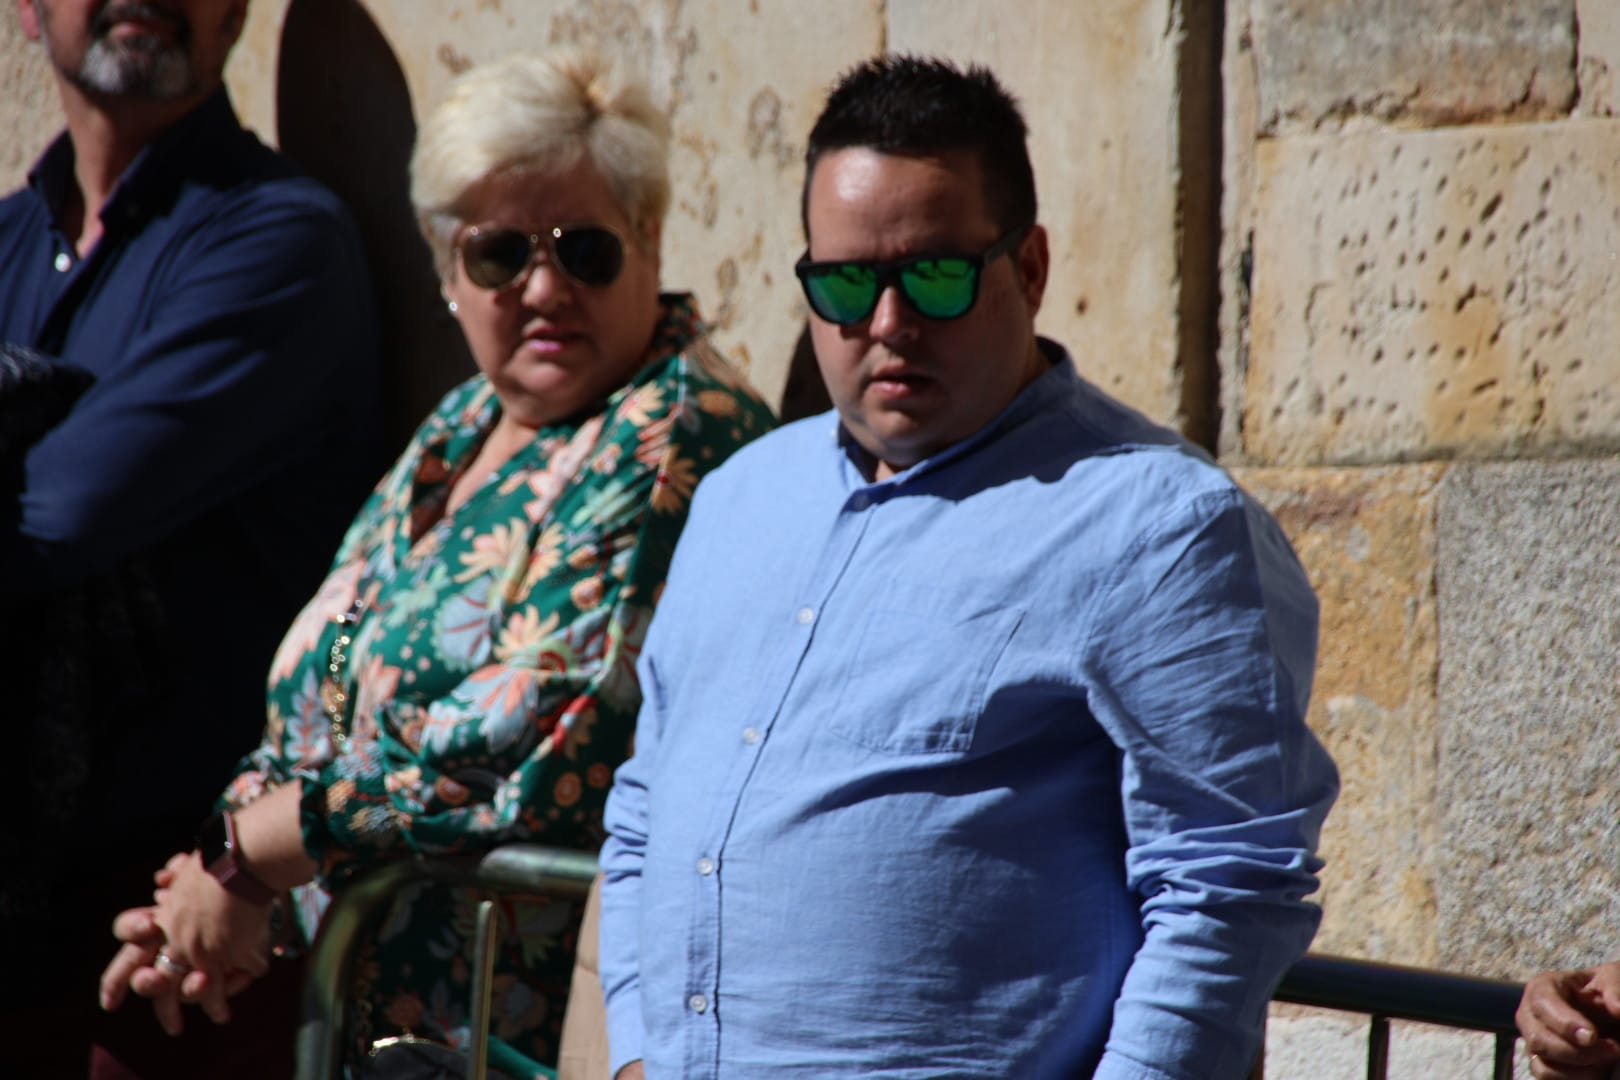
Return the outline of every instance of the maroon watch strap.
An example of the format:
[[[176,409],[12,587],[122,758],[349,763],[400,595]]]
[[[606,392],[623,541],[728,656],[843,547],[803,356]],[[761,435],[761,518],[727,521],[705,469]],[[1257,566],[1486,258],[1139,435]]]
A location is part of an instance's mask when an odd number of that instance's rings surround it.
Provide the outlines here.
[[[204,866],[228,892],[256,904],[268,903],[276,897],[276,891],[252,874],[240,861],[234,817],[226,810],[212,816],[200,827],[197,840],[197,848]]]

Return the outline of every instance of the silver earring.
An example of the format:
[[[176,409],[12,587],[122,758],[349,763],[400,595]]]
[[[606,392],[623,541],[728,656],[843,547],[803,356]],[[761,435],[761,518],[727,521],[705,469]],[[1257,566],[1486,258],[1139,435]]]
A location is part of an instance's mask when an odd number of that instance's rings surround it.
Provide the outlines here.
[[[446,302],[449,313],[453,315],[457,313],[459,309],[457,304],[453,299]]]

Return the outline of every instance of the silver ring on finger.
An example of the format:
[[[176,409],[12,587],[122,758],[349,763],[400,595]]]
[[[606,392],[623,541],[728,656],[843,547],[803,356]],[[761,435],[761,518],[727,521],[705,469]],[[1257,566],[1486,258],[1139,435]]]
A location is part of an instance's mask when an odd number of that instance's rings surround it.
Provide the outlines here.
[[[155,958],[154,964],[156,968],[165,974],[178,979],[182,978],[193,969],[189,966],[177,961],[165,953],[159,952]]]

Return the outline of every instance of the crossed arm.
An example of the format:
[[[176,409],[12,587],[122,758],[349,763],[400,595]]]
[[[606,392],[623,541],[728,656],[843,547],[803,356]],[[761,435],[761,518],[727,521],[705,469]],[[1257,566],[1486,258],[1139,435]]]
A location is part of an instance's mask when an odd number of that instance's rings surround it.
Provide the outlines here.
[[[175,532],[179,527],[301,460],[315,466],[326,436],[345,415],[331,401],[363,402],[375,374],[376,350],[367,285],[342,221],[320,206],[264,195],[187,240],[149,325],[125,341],[71,341],[60,358],[97,372],[97,381],[65,419],[30,448],[23,467],[22,489],[11,517],[0,521],[0,592],[25,592],[71,584]],[[96,350],[117,349],[113,360]]]

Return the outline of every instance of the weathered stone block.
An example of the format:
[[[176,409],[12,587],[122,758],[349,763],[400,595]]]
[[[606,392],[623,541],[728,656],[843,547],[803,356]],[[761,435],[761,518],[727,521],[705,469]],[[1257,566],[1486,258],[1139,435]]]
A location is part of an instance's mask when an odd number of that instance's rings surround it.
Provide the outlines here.
[[[1620,120],[1576,120],[1557,124],[1263,140],[1257,145],[1249,348],[1242,409],[1241,456],[1278,463],[1367,462],[1450,456],[1494,457],[1533,451],[1603,450],[1620,444],[1620,307],[1614,304],[1620,273]]]
[[[1180,270],[1177,257],[1177,67],[1169,0],[1103,0],[1081,4],[1031,4],[1014,19],[1000,0],[888,0],[889,49],[931,53],[988,65],[1019,99],[1028,123],[1042,220],[1050,232],[1052,268],[1039,325],[1042,332],[1067,344],[1083,374],[1160,422],[1177,423],[1181,412],[1181,375],[1177,365],[1177,306]]]
[[[0,130],[6,134],[0,141],[0,194],[7,194],[23,185],[28,170],[63,124],[58,92],[42,47],[23,36],[14,5],[0,13]]]
[[[1491,119],[1531,120],[1567,114],[1576,97],[1575,0],[1352,0],[1253,0],[1252,7],[1263,132],[1313,131],[1361,118],[1423,126],[1435,126]]]
[[[1594,116],[1610,116],[1620,112],[1620,6],[1610,0],[1577,0],[1579,36],[1578,46],[1579,114]]]
[[[1236,469],[1235,477],[1274,512],[1305,564],[1322,607],[1319,657],[1310,716],[1311,725],[1339,764],[1342,788],[1339,802],[1327,820],[1322,839],[1324,921],[1313,948],[1319,951],[1411,964],[1432,963],[1437,955],[1434,937],[1437,845],[1435,684],[1438,661],[1434,582],[1436,491],[1443,467],[1430,465],[1371,469]]]
[[[1439,794],[1443,843],[1433,848],[1439,890],[1438,923],[1443,966],[1520,978],[1542,967],[1574,965],[1615,956],[1620,935],[1620,894],[1615,887],[1616,850],[1620,842],[1620,738],[1616,738],[1620,691],[1615,678],[1620,628],[1620,461],[1455,466],[1440,487],[1439,515],[1441,664],[1439,703],[1441,746]]]
[[[1249,326],[1255,174],[1254,150],[1258,129],[1258,78],[1249,0],[1228,0],[1224,8],[1225,18],[1222,65],[1222,92],[1221,231],[1217,273],[1219,296],[1217,348],[1219,427],[1217,449],[1222,461],[1243,461],[1242,418],[1249,354]]]
[[[774,402],[781,394],[798,339],[806,328],[807,311],[792,268],[806,245],[799,214],[805,141],[835,77],[854,63],[883,49],[884,31],[881,7],[864,0],[839,0],[830,4],[737,4],[728,0],[689,0],[681,6],[678,39],[686,51],[675,93],[676,152],[672,162],[676,198],[665,240],[666,279],[696,289],[717,329],[720,345],[749,371],[756,385]]]

